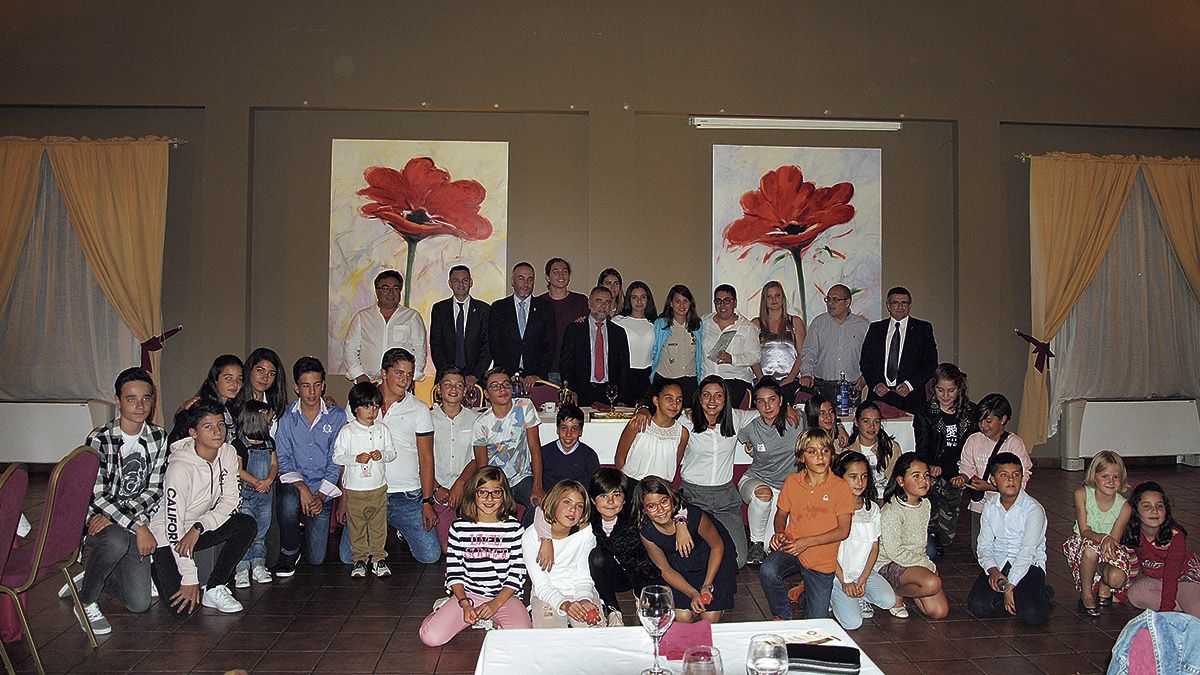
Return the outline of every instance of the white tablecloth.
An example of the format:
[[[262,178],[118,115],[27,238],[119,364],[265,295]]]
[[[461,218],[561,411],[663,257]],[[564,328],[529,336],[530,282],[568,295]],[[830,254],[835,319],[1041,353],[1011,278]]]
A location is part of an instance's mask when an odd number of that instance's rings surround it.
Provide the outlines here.
[[[614,463],[616,447],[627,420],[612,420],[596,419],[585,423],[581,440],[595,450],[602,465]],[[915,450],[914,432],[911,415],[900,418],[884,420],[882,429],[898,442],[902,450],[906,452]],[[553,415],[541,415],[542,423],[539,428],[540,439],[543,444],[551,442],[558,437]],[[746,452],[737,452],[735,456],[735,464],[749,464],[751,458]],[[848,417],[842,423],[848,432],[851,428]]]
[[[653,663],[653,643],[642,627],[621,627],[617,628],[494,630],[489,632],[482,646],[475,671],[476,675],[544,674],[605,675],[638,674]],[[713,625],[713,643],[721,652],[724,674],[745,674],[746,654],[751,637],[765,632],[784,636],[813,628],[836,637],[838,645],[857,646],[847,633],[832,619],[774,622],[721,623]],[[882,675],[883,671],[863,652],[861,671],[862,675]],[[673,661],[668,666],[677,675],[681,672],[681,662]]]

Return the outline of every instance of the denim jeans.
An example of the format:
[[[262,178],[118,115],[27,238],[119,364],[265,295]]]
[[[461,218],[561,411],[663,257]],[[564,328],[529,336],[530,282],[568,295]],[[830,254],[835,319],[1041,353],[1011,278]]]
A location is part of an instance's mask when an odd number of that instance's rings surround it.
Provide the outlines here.
[[[324,562],[328,541],[331,513],[330,504],[326,501],[320,514],[313,516],[303,515],[300,506],[300,493],[294,484],[281,483],[277,501],[281,555],[294,556],[301,552],[300,525],[302,521],[305,527],[305,557],[312,565],[319,565]]]
[[[106,527],[95,535],[86,538],[90,551],[86,562],[84,579],[78,590],[81,601],[86,605],[97,602],[103,590],[119,600],[129,611],[141,613],[147,610],[150,603],[151,560],[149,556],[141,556],[137,547],[136,534],[114,524]]]
[[[860,627],[862,623],[862,616],[860,600],[864,600],[881,608],[889,609],[895,606],[896,595],[889,583],[876,571],[869,574],[865,583],[865,590],[863,598],[852,598],[846,595],[840,582],[835,579],[832,588],[831,600],[832,610],[835,618],[842,627],[847,630],[854,630]]]
[[[760,570],[761,583],[771,611],[772,615],[784,620],[791,620],[793,616],[792,605],[788,597],[785,580],[798,572],[802,575],[805,586],[803,595],[805,606],[805,619],[828,618],[833,584],[835,580],[835,573],[822,573],[806,568],[795,555],[780,551],[772,551],[767,556]]]
[[[253,517],[257,525],[256,535],[244,558],[238,565],[238,570],[247,569],[253,564],[265,565],[266,559],[265,537],[272,520],[274,485],[267,493],[261,493],[243,484],[240,491],[242,501],[239,511]],[[270,473],[271,459],[271,451],[258,449],[251,446],[248,452],[245,470],[256,478],[264,478]]]
[[[425,530],[422,520],[422,496],[421,489],[407,492],[392,492],[387,495],[387,513],[388,525],[397,530],[408,544],[411,553],[416,561],[425,564],[430,564],[438,561],[441,555],[441,549],[436,530]],[[343,563],[350,564],[354,561],[350,545],[348,528],[343,527],[339,550],[339,557]]]

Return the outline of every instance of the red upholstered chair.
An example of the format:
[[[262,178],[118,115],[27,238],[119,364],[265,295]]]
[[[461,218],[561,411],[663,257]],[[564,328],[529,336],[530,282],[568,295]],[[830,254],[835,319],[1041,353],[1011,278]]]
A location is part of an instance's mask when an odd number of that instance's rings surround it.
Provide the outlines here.
[[[797,391],[794,402],[795,404],[800,405],[804,404],[812,398],[813,394],[809,392],[803,391]]]
[[[4,569],[8,562],[20,519],[21,507],[28,485],[28,475],[22,466],[12,463],[0,478],[0,570]],[[2,643],[0,643],[0,652],[7,672],[14,672],[14,667]],[[19,597],[11,596],[11,602],[19,604]]]
[[[529,397],[539,410],[544,403],[551,402],[557,402],[560,389],[557,385],[547,381],[540,380],[529,390]]]
[[[44,671],[24,609],[17,600],[18,596],[39,582],[59,571],[66,580],[78,613],[84,611],[71,575],[68,569],[78,556],[82,545],[82,537],[99,465],[99,456],[88,446],[80,446],[65,457],[55,467],[47,484],[44,509],[41,520],[36,529],[36,541],[32,546],[12,551],[0,579],[0,591],[12,597],[20,618],[27,642],[39,673]],[[89,623],[84,621],[92,648],[99,647]]]
[[[878,400],[874,401],[879,408],[882,419],[893,419],[905,417],[908,413],[896,407]]]

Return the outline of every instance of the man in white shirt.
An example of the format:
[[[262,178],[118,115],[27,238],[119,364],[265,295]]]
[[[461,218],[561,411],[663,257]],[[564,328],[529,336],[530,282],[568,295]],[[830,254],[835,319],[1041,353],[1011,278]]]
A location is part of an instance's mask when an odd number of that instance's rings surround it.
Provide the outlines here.
[[[396,459],[384,465],[387,487],[387,521],[408,544],[411,553],[417,562],[428,564],[436,562],[440,558],[441,550],[435,530],[438,518],[434,508],[434,428],[429,408],[409,392],[413,379],[415,365],[413,354],[402,348],[391,348],[383,355],[380,388],[383,398],[378,420],[387,426],[397,453]],[[344,529],[340,547],[340,559],[347,564],[353,563],[347,533]]]
[[[979,619],[1002,614],[1002,608],[1026,625],[1042,625],[1046,623],[1054,590],[1045,584],[1047,518],[1043,507],[1023,489],[1023,466],[1019,457],[1009,452],[1000,452],[993,459],[990,480],[997,488],[997,492],[988,494],[985,500],[976,552],[982,572],[973,585],[968,596],[968,611]]]
[[[810,322],[801,351],[800,386],[812,388],[832,401],[837,401],[837,385],[843,371],[854,389],[856,399],[865,382],[860,370],[860,357],[869,322],[861,316],[851,313],[852,295],[848,286],[837,284],[829,288],[825,298],[827,312],[819,315]]]
[[[365,308],[356,313],[351,321],[344,344],[343,371],[347,378],[357,383],[371,380],[371,374],[378,372],[384,353],[395,347],[404,348],[414,356],[417,366],[415,380],[424,380],[424,368],[426,360],[426,326],[419,312],[399,305],[404,282],[400,273],[394,270],[385,270],[376,277],[374,282],[377,298],[376,306]]]
[[[702,341],[705,351],[702,361],[704,372],[700,374],[700,378],[715,374],[725,378],[732,406],[740,408],[753,382],[752,366],[760,362],[760,350],[757,331],[750,321],[736,312],[737,300],[735,288],[728,284],[721,284],[715,289],[713,303],[715,311],[702,317]],[[730,341],[720,350],[723,334],[728,334]]]

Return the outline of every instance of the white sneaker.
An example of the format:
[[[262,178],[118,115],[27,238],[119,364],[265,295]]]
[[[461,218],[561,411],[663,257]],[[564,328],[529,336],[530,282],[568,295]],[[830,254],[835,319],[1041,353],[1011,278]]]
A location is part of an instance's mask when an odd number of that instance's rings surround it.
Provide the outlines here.
[[[860,600],[860,614],[864,619],[868,618],[872,618],[874,615],[874,607],[868,601],[864,600]]]
[[[58,598],[62,599],[66,599],[70,597],[70,589],[68,585],[64,583],[58,591]],[[77,589],[81,586],[84,578],[84,573],[81,572],[73,577],[73,581]]]
[[[225,585],[217,585],[219,586],[204,590],[201,603],[204,606],[216,609],[224,613],[235,613],[243,610],[243,605],[238,601],[234,597],[231,591]]]
[[[75,610],[76,617],[80,622],[81,627],[86,631],[86,627],[84,624],[84,616],[86,616],[86,621],[90,623],[92,628],[92,632],[96,635],[106,635],[111,633],[112,629],[111,625],[107,619],[102,613],[97,603],[92,603],[84,607],[84,615],[80,614],[77,608]]]
[[[243,568],[236,571],[234,579],[234,583],[235,587],[241,589],[250,587],[250,578],[249,569]]]
[[[251,571],[251,576],[254,582],[261,584],[268,584],[273,581],[273,577],[267,568],[263,565],[259,564],[254,566]]]

